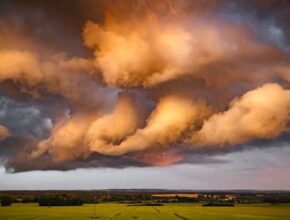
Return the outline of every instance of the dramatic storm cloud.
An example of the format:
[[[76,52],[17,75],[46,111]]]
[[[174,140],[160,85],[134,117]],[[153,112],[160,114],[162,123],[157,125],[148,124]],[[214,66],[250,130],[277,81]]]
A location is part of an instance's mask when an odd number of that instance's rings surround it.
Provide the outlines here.
[[[43,170],[54,169],[63,170],[92,167],[161,166],[177,163],[206,163],[213,156],[246,149],[250,146],[266,147],[268,143],[287,141],[290,115],[290,83],[289,24],[290,5],[285,1],[230,1],[220,0],[208,1],[164,0],[160,1],[138,0],[112,1],[62,1],[58,4],[48,1],[13,1],[0,1],[0,160],[8,171],[15,172],[39,169]],[[258,23],[264,24],[259,28]]]

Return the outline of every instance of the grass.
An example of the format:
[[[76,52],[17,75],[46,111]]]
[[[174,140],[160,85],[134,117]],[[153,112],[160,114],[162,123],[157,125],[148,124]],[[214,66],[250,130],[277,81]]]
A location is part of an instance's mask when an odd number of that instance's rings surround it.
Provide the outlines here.
[[[94,205],[86,205],[78,207],[40,207],[36,204],[14,204],[10,207],[0,207],[0,220],[45,220],[49,219],[58,220],[68,220],[97,219],[101,220],[105,219],[118,220],[136,219],[141,220],[147,219],[152,220],[169,220],[173,219],[178,220],[189,220],[191,219],[206,220],[283,220],[290,219],[290,204],[275,205],[265,204],[260,204],[238,205],[235,207],[203,207],[199,204],[166,204],[163,206],[156,207],[146,206],[127,206],[123,204],[107,203],[109,204],[96,204],[96,214],[95,218],[92,218],[94,209]]]

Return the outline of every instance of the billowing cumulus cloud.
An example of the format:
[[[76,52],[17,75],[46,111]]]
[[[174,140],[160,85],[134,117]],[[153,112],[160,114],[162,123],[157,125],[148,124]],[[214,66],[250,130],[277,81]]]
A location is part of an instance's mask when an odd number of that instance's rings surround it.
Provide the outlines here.
[[[290,108],[290,90],[284,90],[277,84],[265,84],[264,86],[246,93],[240,98],[235,99],[231,102],[228,110],[224,112],[213,114],[209,119],[205,120],[200,130],[193,134],[192,143],[194,144],[219,146],[241,144],[257,139],[270,139],[277,138],[282,133],[287,131],[288,127]]]
[[[46,153],[50,153],[55,161],[60,161],[72,159],[81,155],[85,156],[86,152],[84,145],[83,139],[87,129],[90,124],[90,115],[75,115],[71,117],[71,118],[64,122],[59,122],[59,124],[56,124],[52,131],[51,135],[48,139],[41,142],[37,145],[37,150],[31,153],[32,158],[37,158]]]
[[[149,117],[146,125],[143,129],[138,129],[133,135],[129,135],[121,144],[117,145],[110,145],[102,147],[100,144],[96,144],[93,148],[93,150],[103,154],[114,155],[119,155],[124,154],[130,152],[141,151],[150,148],[156,148],[165,147],[171,144],[175,144],[178,140],[182,141],[182,137],[186,130],[195,124],[199,120],[203,118],[209,111],[206,107],[201,104],[197,104],[190,100],[184,100],[180,97],[169,96],[161,99],[158,103],[156,108]]]
[[[283,5],[283,10],[278,7],[270,9],[260,1],[247,2],[218,0],[210,1],[175,1],[171,0],[155,1],[140,0],[112,1],[62,1],[58,6],[48,1],[27,1],[28,4],[15,0],[1,3],[0,30],[0,157],[8,171],[23,171],[35,169],[71,169],[83,167],[163,166],[174,163],[211,161],[210,155],[240,150],[248,143],[258,141],[277,141],[288,136],[290,109],[290,58],[286,40],[289,33],[289,26],[285,20],[290,6],[282,1],[269,1],[270,5]],[[271,19],[266,18],[264,14],[271,14]],[[264,27],[258,27],[256,23],[262,23]]]
[[[86,138],[89,147],[91,151],[94,151],[104,153],[111,148],[115,148],[115,144],[116,145],[124,140],[128,136],[136,132],[137,128],[141,127],[144,123],[146,119],[142,114],[142,109],[138,109],[132,98],[127,95],[129,94],[122,94],[116,105],[114,112],[99,118],[93,122],[88,131]]]
[[[95,49],[95,66],[100,69],[105,82],[110,85],[125,86],[153,86],[171,80],[175,79],[183,75],[199,75],[208,70],[205,69],[217,63],[228,62],[227,65],[232,64],[235,59],[249,59],[254,58],[257,54],[263,59],[264,55],[258,54],[269,50],[266,45],[255,44],[249,37],[246,28],[238,28],[231,26],[227,23],[217,22],[213,25],[211,20],[201,22],[195,21],[195,16],[190,17],[190,24],[183,21],[161,21],[154,17],[152,19],[146,18],[133,18],[137,21],[124,21],[135,27],[131,29],[121,23],[109,23],[102,27],[98,24],[88,21],[84,29],[84,34],[85,45],[91,48]],[[134,25],[142,22],[142,26]]]

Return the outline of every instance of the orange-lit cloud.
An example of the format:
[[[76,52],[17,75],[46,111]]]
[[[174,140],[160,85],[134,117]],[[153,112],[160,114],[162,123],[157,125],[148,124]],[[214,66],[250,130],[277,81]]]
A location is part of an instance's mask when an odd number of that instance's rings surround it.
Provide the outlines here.
[[[219,113],[213,114],[209,119],[205,120],[201,129],[197,132],[193,134],[192,141],[193,146],[197,145],[202,146],[221,146],[243,144],[255,139],[272,139],[277,137],[282,133],[287,131],[288,127],[290,108],[290,90],[283,90],[283,88],[277,84],[265,84],[264,86],[248,92],[241,97],[233,100],[230,104],[229,110]]]
[[[0,126],[0,141],[4,140],[5,139],[10,136],[11,136],[11,134],[9,130],[5,127],[1,125]]]
[[[69,28],[68,33],[74,36],[67,36],[63,27],[69,23],[70,15],[63,14],[65,24],[51,24],[59,33],[53,29],[48,40],[38,24],[33,24],[24,30],[18,29],[19,24],[10,18],[1,26],[11,27],[11,31],[7,30],[0,37],[0,95],[12,103],[7,87],[15,93],[24,94],[17,100],[12,100],[20,106],[30,107],[32,117],[45,117],[45,123],[39,125],[41,132],[30,132],[30,128],[36,126],[34,121],[24,117],[22,121],[12,124],[6,115],[8,108],[0,112],[0,123],[7,127],[0,126],[0,141],[10,136],[13,141],[23,141],[25,147],[15,147],[15,152],[8,156],[16,161],[29,162],[31,167],[37,162],[37,168],[55,167],[46,165],[77,167],[80,162],[94,166],[91,161],[97,161],[99,166],[107,166],[106,160],[117,167],[121,160],[125,164],[144,165],[167,165],[188,160],[191,154],[199,150],[215,152],[224,148],[235,150],[237,145],[246,144],[256,140],[275,140],[283,135],[287,135],[290,110],[290,59],[289,52],[273,43],[259,37],[250,25],[235,22],[215,12],[223,1],[212,1],[208,3],[201,1],[154,1],[139,0],[134,2],[126,1],[91,3],[67,4],[68,8],[80,7],[80,13],[76,19],[79,26]],[[43,13],[48,28],[53,19],[49,9]],[[79,38],[82,50],[74,49],[74,40]],[[21,126],[32,135],[25,136],[19,131]],[[64,109],[58,106],[54,108],[55,101],[63,103]],[[46,164],[41,167],[38,162],[46,159]],[[288,35],[282,27],[280,35]],[[83,15],[82,6],[90,16]],[[94,6],[99,6],[94,15]],[[57,7],[46,3],[46,7]],[[31,39],[39,39],[33,44]],[[49,46],[55,41],[53,48]],[[21,165],[16,166],[21,170]]]

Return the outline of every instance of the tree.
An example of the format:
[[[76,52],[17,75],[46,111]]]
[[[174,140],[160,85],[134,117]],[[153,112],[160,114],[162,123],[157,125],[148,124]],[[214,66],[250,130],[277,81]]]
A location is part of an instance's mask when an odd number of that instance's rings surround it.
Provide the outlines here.
[[[11,206],[12,202],[11,198],[7,196],[3,196],[1,199],[1,206]]]

